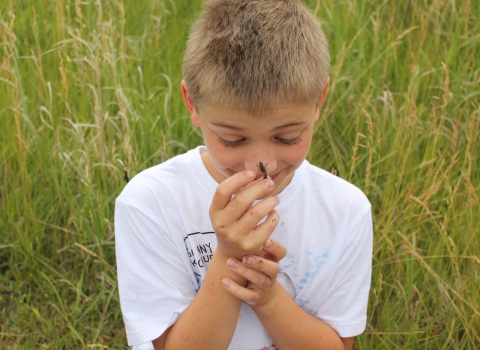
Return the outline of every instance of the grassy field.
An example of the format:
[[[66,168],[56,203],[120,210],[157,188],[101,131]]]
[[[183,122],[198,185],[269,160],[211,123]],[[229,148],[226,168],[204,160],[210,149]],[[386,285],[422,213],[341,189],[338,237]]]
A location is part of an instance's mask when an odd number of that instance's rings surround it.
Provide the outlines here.
[[[201,5],[200,0],[54,0],[1,0],[0,5],[0,349],[127,349],[119,304],[115,267],[113,218],[114,200],[129,179],[144,169],[202,143],[201,135],[191,125],[180,95],[181,61],[188,28]],[[329,40],[332,59],[331,86],[308,160],[354,183],[368,195],[374,210],[375,236],[373,274],[367,329],[357,340],[359,349],[480,349],[480,159],[480,63],[480,1],[468,0],[341,0],[321,1],[311,0],[306,3],[317,15]]]

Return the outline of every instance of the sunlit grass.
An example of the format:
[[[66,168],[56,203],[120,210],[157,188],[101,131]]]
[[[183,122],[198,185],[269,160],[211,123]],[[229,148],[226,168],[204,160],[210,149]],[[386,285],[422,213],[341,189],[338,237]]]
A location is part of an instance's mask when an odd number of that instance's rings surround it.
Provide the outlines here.
[[[118,299],[114,257],[113,202],[127,180],[144,169],[202,143],[201,135],[191,126],[180,95],[181,63],[188,28],[201,5],[199,0],[181,1],[66,0],[46,1],[1,1],[0,6],[0,233],[0,349],[63,348],[127,348]],[[478,152],[480,145],[480,68],[476,59],[480,56],[479,1],[312,1],[307,4],[317,14],[329,40],[332,59],[331,86],[308,160],[354,183],[368,195],[374,208],[375,236],[374,265],[367,331],[356,339],[360,349],[480,349],[480,294],[478,290],[480,263],[480,170]]]

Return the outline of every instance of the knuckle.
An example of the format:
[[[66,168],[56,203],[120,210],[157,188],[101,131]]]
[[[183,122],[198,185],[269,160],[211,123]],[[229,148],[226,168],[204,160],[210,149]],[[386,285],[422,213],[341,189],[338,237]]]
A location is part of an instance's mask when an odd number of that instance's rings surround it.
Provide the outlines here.
[[[252,244],[246,240],[240,240],[238,243],[239,248],[243,251],[247,252],[251,250],[252,248]]]
[[[272,251],[273,251],[277,250],[280,244],[279,242],[271,238],[270,237],[271,245],[269,246],[269,250]]]
[[[266,277],[265,284],[268,288],[268,291],[272,286],[271,279],[267,276]]]
[[[257,267],[261,270],[264,268],[265,264],[265,263],[262,259],[258,259],[257,263]]]
[[[282,258],[286,255],[287,251],[286,247],[279,243],[277,243],[277,244],[274,249],[275,249],[275,254],[281,258]]]
[[[269,198],[269,204],[272,208],[272,209],[276,207],[278,203],[277,199],[273,197],[269,197],[268,200]]]
[[[258,291],[254,290],[256,291],[251,291],[254,292],[250,294],[247,298],[248,302],[255,303],[259,300]]]
[[[256,246],[254,251],[256,256],[260,255],[261,251],[262,253],[263,248],[260,244],[259,246]]]
[[[229,205],[232,207],[237,207],[242,205],[243,203],[242,199],[240,197],[236,196],[234,197],[230,200]]]
[[[255,210],[257,211],[251,211],[250,213],[251,215],[250,216],[252,229],[254,229],[263,224],[264,223],[260,221],[268,214],[268,212],[264,212],[260,210]]]
[[[271,245],[268,249],[269,253],[275,258],[269,259],[272,260],[279,261],[283,259],[286,255],[287,254],[287,250],[285,246],[284,246],[280,243],[276,241],[272,240],[272,247]]]
[[[222,185],[218,186],[215,192],[214,197],[215,198],[222,198],[230,195],[228,189],[224,186],[220,186]]]
[[[262,273],[257,272],[257,276],[256,277],[257,281],[256,281],[259,286],[263,287],[263,286],[265,282],[265,275],[261,274]]]
[[[286,251],[286,247],[279,242],[278,241],[274,241],[272,245],[272,250],[273,250],[277,252],[281,252]]]
[[[225,227],[226,226],[225,223],[218,221],[216,222],[212,222],[212,225],[215,232],[221,232]]]

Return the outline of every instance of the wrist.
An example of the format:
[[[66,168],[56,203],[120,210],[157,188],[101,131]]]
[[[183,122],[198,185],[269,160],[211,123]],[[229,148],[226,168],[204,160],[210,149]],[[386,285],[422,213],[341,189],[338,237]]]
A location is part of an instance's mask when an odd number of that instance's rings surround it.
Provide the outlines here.
[[[217,247],[217,248],[214,252],[212,260],[217,260],[217,262],[226,262],[231,256],[228,251],[220,248],[222,247]]]
[[[209,267],[207,274],[211,269],[213,275],[214,273],[221,282],[223,279],[227,278],[241,285],[245,286],[248,282],[247,279],[241,276],[227,266],[227,262],[230,257],[217,249],[214,254]]]
[[[216,249],[215,253],[220,257],[226,261],[227,260],[232,257],[236,259],[241,261],[244,256],[249,255],[258,255],[251,252],[242,250],[238,248],[228,247],[223,247],[225,246],[219,244]]]
[[[283,288],[276,280],[272,287],[268,293],[264,298],[253,305],[250,305],[255,313],[270,313],[275,312],[275,309],[280,305],[279,301],[279,297],[281,297],[281,293]]]

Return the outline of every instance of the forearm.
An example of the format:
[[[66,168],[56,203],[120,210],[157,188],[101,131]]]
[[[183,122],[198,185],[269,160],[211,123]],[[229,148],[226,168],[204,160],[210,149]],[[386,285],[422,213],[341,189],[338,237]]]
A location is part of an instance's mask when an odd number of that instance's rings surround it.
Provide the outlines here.
[[[262,304],[252,307],[254,311],[271,337],[277,349],[282,350],[289,349],[320,350],[325,349],[332,350],[339,349],[344,350],[345,346],[341,338],[331,327],[321,320],[311,315],[302,309],[289,295],[280,284],[276,283],[270,292],[275,294],[266,304]]]
[[[241,305],[241,301],[236,298],[226,291],[222,286],[222,279],[227,277],[235,281],[240,284],[244,285],[247,281],[242,277],[237,275],[226,267],[226,258],[219,255],[214,255],[202,285],[195,298],[172,327],[166,333],[164,339],[159,339],[153,342],[156,350],[160,349],[169,350],[196,349],[203,350],[208,349],[217,350],[223,350],[228,348],[235,330]]]

